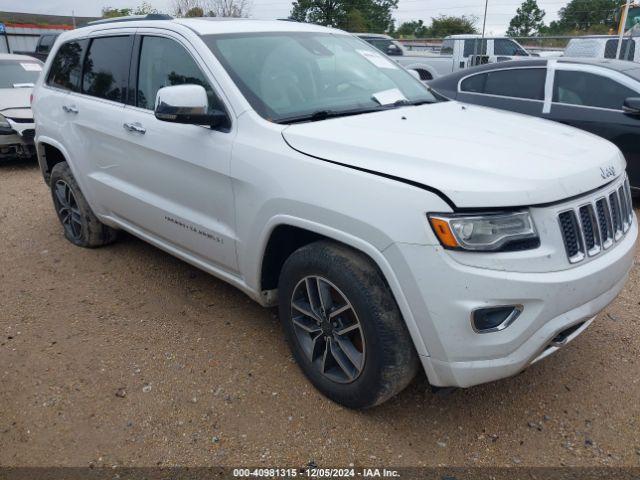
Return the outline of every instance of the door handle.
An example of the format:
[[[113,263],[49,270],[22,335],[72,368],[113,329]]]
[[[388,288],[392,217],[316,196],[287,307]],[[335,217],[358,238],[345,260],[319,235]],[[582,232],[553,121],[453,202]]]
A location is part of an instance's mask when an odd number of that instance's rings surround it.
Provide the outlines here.
[[[146,130],[140,123],[136,122],[134,123],[124,123],[123,125],[124,129],[128,131],[129,132],[142,134],[146,134]]]
[[[69,106],[65,105],[63,105],[62,108],[64,112],[69,113],[76,114],[79,112],[78,108],[74,105]]]

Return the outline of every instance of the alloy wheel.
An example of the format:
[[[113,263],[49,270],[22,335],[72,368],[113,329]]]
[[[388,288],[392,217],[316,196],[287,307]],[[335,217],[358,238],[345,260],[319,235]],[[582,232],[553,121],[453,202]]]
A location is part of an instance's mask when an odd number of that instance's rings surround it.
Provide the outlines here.
[[[298,343],[310,362],[323,376],[337,383],[351,383],[359,377],[364,367],[365,355],[365,343],[362,327],[354,308],[342,291],[328,280],[319,276],[308,276],[301,280],[294,289],[291,301],[291,319]]]
[[[63,180],[57,180],[54,186],[54,190],[55,206],[60,220],[68,236],[76,240],[82,239],[82,228],[81,214],[73,191],[69,185]]]

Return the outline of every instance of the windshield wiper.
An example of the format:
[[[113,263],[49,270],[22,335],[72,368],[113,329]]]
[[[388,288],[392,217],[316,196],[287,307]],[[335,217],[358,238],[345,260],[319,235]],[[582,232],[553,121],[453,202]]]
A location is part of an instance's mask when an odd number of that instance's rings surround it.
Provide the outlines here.
[[[426,104],[438,103],[428,100],[411,101],[402,99],[404,100],[399,100],[392,104],[378,106],[378,107],[365,108],[346,110],[320,110],[307,114],[283,118],[278,120],[277,123],[282,124],[288,124],[319,121],[333,118],[357,115],[383,111],[405,106],[416,106]]]
[[[297,116],[287,117],[278,120],[277,123],[284,124],[288,124],[319,121],[334,118],[376,112],[388,109],[389,108],[378,107],[373,108],[366,108],[347,110],[320,110],[307,114]]]

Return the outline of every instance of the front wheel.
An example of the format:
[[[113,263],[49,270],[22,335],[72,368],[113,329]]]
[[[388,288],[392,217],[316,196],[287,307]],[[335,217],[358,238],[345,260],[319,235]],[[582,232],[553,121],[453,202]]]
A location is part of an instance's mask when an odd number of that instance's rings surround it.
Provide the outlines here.
[[[322,241],[301,248],[292,254],[283,266],[279,286],[280,315],[288,342],[300,367],[317,389],[332,400],[351,408],[367,408],[381,403],[403,390],[414,377],[418,367],[417,355],[399,310],[387,285],[379,271],[366,256],[347,247]]]

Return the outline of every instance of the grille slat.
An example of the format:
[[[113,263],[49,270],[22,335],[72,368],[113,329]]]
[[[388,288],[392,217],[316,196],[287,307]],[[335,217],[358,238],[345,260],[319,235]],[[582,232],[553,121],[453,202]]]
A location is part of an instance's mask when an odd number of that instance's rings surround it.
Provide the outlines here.
[[[618,241],[630,230],[633,220],[633,208],[629,182],[627,178],[623,185],[612,191],[609,191],[606,197],[601,197],[591,202],[573,209],[563,211],[559,213],[558,219],[568,258],[570,263],[577,263],[583,261],[587,256],[591,257],[599,254],[604,250],[610,248],[613,243]]]
[[[582,260],[584,257],[584,249],[582,244],[582,240],[576,216],[574,211],[568,211],[560,214],[559,217],[560,224],[567,252],[570,262],[575,263]]]
[[[613,222],[614,235],[614,239],[619,239],[622,234],[622,220],[620,208],[619,199],[617,192],[614,192],[609,195],[609,202],[611,210]]]
[[[608,248],[613,242],[613,230],[611,217],[611,213],[605,198],[602,198],[596,201],[596,208],[601,235],[603,248]]]
[[[628,203],[626,198],[626,194],[624,186],[621,186],[618,190],[618,194],[620,202],[620,208],[621,212],[623,233],[627,232],[630,226],[630,215]]]

